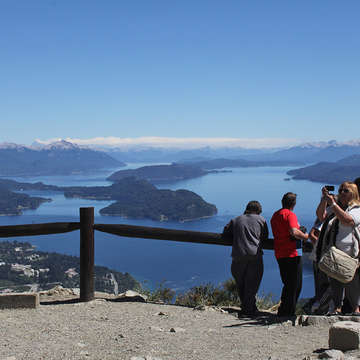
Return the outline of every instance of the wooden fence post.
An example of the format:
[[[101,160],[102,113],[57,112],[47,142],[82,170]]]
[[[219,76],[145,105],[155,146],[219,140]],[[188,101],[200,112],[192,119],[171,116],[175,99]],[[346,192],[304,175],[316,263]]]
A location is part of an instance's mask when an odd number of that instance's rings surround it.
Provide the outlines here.
[[[91,301],[94,297],[94,276],[95,278],[94,269],[94,207],[88,207],[86,208],[80,208],[80,301]]]

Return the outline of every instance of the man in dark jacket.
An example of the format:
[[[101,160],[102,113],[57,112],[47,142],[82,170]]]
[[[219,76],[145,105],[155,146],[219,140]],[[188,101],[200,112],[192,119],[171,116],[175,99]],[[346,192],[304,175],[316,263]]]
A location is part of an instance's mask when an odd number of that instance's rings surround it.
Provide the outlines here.
[[[239,315],[255,315],[258,310],[256,306],[256,294],[259,288],[263,273],[263,252],[261,248],[262,243],[268,239],[268,228],[265,219],[260,215],[262,211],[261,204],[257,201],[250,201],[247,205],[244,214],[233,219],[226,225],[223,232],[224,236],[232,238],[233,242],[232,249],[232,261],[231,270],[232,274],[235,279],[241,304],[242,309]]]

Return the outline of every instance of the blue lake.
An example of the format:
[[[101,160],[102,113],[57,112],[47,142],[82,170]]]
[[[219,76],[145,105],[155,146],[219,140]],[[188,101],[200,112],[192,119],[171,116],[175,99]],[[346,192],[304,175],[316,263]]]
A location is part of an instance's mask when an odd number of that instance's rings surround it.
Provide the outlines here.
[[[199,178],[171,184],[162,184],[160,188],[179,189],[186,189],[196,192],[207,201],[216,205],[219,213],[212,218],[183,223],[165,222],[156,222],[148,220],[133,220],[116,217],[104,217],[99,215],[99,210],[112,202],[106,201],[97,201],[77,199],[65,199],[61,193],[39,192],[34,191],[29,194],[53,198],[52,202],[41,205],[37,210],[24,212],[21,216],[0,216],[0,225],[8,225],[65,221],[79,221],[79,208],[91,206],[95,207],[95,223],[117,223],[210,232],[221,232],[225,224],[232,218],[242,213],[248,201],[257,200],[261,202],[263,209],[263,215],[269,222],[273,212],[280,208],[282,195],[288,191],[298,193],[298,199],[295,211],[301,224],[310,229],[314,220],[316,207],[320,198],[322,184],[305,181],[283,181],[290,167],[261,167],[259,168],[237,168],[225,173],[212,174]],[[166,285],[178,291],[184,290],[193,286],[210,282],[216,285],[231,277],[230,268],[231,260],[230,256],[231,248],[226,246],[192,244],[155,240],[126,238],[95,232],[95,263],[123,272],[128,272],[140,281],[146,282],[150,288],[164,281]],[[19,241],[27,241],[37,246],[39,250],[56,252],[79,256],[79,231],[65,234],[15,238]],[[13,178],[18,181],[29,182],[41,181],[47,184],[87,186],[94,185],[109,185],[105,178],[114,171],[106,171],[90,175],[42,177]],[[265,251],[264,259],[265,271],[259,294],[273,293],[275,299],[279,297],[282,288],[277,264],[272,251]],[[311,263],[305,259],[303,288],[301,297],[313,297],[313,281]],[[128,168],[140,166],[139,164],[130,164]]]

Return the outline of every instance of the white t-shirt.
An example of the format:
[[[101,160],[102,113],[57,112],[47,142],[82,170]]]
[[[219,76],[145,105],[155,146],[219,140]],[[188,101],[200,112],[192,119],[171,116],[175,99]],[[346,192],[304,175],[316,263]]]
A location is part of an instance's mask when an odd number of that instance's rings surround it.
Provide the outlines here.
[[[353,239],[353,227],[344,225],[339,222],[339,229],[338,233],[336,237],[336,242],[335,246],[347,254],[351,256],[356,256],[359,254],[354,254],[353,247],[354,246]],[[354,220],[355,226],[358,226],[360,223],[360,207],[354,207],[346,210]]]

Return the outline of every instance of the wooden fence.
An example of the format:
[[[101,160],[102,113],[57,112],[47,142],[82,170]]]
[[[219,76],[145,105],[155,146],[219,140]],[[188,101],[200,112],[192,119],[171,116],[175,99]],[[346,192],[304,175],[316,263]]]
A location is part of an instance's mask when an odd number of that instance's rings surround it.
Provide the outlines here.
[[[0,226],[0,237],[3,238],[25,236],[43,235],[63,233],[80,230],[80,301],[91,301],[94,297],[94,230],[125,237],[140,238],[163,240],[216,245],[231,246],[232,244],[231,240],[225,239],[218,233],[177,230],[153,227],[148,227],[128,225],[110,224],[94,224],[94,207],[89,207],[85,208],[80,208],[80,222],[63,222],[6,226]],[[264,249],[273,249],[273,242],[271,238]]]

